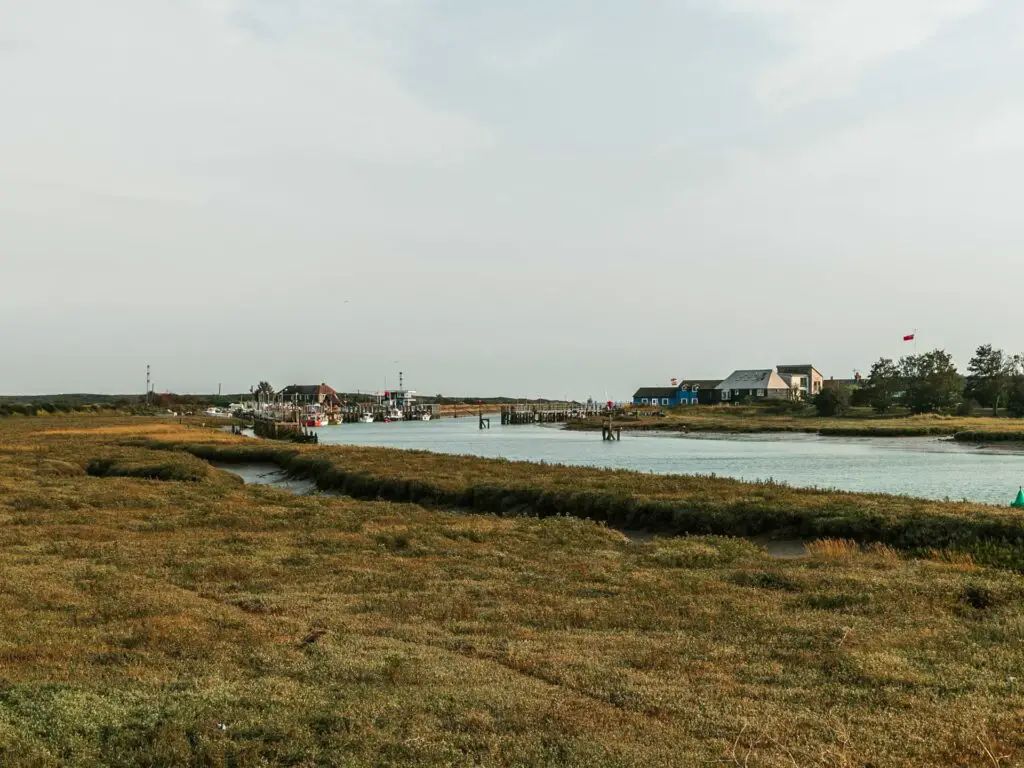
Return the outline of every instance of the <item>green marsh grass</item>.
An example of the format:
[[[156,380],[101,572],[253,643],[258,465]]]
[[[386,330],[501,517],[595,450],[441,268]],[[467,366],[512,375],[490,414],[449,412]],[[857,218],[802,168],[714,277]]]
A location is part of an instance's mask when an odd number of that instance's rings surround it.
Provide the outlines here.
[[[486,765],[491,766],[1012,766],[1024,759],[1022,664],[1024,660],[1024,577],[964,559],[921,559],[860,543],[821,543],[807,559],[777,560],[743,539],[711,535],[633,542],[598,522],[570,517],[511,517],[457,514],[413,504],[320,495],[301,497],[270,487],[245,486],[222,470],[178,478],[86,473],[89,462],[101,458],[119,467],[192,467],[197,458],[169,444],[219,446],[244,459],[243,446],[279,451],[206,431],[144,421],[79,420],[57,431],[21,421],[0,424],[0,764],[38,766]],[[650,476],[580,475],[562,469],[455,462],[434,486],[446,492],[470,484],[502,490],[538,473],[537,488],[587,483],[596,491],[672,500],[682,487]],[[412,482],[437,466],[427,457],[369,453],[288,447],[314,466]],[[693,487],[723,503],[773,491],[707,482]],[[137,444],[161,437],[164,450]]]
[[[511,461],[413,451],[347,446],[295,446],[207,432],[184,440],[174,433],[126,441],[135,448],[176,449],[213,462],[274,463],[293,475],[313,479],[320,488],[362,499],[413,503],[485,513],[542,517],[571,516],[592,519],[618,528],[646,530],[659,533],[742,536],[771,535],[809,539],[850,539],[866,544],[875,542],[918,554],[934,549],[962,551],[981,563],[1024,570],[1024,515],[1013,509],[966,502],[942,502],[899,496],[795,488],[772,482],[750,483],[712,476],[664,475]]]

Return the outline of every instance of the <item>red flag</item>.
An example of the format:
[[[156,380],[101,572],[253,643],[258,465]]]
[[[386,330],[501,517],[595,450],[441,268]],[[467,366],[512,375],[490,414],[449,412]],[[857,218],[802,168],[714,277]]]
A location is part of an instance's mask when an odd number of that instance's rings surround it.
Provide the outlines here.
[[[910,335],[905,335],[903,336],[903,340],[904,342],[913,341],[915,338],[915,334],[908,334]]]

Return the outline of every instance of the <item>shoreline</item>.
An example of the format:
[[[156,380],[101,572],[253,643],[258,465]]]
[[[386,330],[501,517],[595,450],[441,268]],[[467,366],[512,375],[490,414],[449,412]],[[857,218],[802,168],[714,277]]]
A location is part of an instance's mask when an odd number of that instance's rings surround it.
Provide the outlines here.
[[[752,441],[758,438],[784,440],[812,439],[816,438],[855,441],[921,441],[958,446],[966,451],[973,448],[981,452],[1016,455],[1024,455],[1024,441],[995,440],[978,442],[955,438],[955,434],[920,434],[916,435],[854,434],[830,433],[819,431],[775,430],[743,431],[703,430],[688,431],[664,429],[655,430],[629,430],[632,436],[642,438],[658,438],[721,441],[750,439]],[[543,425],[549,428],[554,427],[566,429],[565,425]],[[597,430],[565,430],[590,432]]]
[[[961,443],[979,445],[1010,445],[1024,451],[1024,420],[1014,420],[1005,428],[991,429],[991,424],[978,425],[976,418],[960,420],[951,418],[948,423],[938,419],[914,417],[872,420],[864,419],[814,419],[819,423],[802,423],[795,421],[769,422],[774,418],[782,419],[786,417],[759,416],[742,422],[743,414],[730,423],[731,417],[700,415],[701,419],[695,422],[678,420],[658,421],[615,420],[615,427],[629,433],[662,433],[688,435],[698,434],[735,436],[767,434],[803,434],[830,437],[886,438],[917,437],[947,438]],[[566,422],[561,428],[567,431],[599,432],[604,424],[603,420],[576,421]]]

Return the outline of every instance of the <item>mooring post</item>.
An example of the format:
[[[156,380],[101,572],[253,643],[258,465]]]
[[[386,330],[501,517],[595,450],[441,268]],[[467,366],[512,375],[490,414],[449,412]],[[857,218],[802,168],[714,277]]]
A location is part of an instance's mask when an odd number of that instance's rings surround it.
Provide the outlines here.
[[[609,414],[607,423],[602,423],[602,440],[609,441],[617,441],[621,439],[621,427],[614,426],[613,416],[610,412]]]

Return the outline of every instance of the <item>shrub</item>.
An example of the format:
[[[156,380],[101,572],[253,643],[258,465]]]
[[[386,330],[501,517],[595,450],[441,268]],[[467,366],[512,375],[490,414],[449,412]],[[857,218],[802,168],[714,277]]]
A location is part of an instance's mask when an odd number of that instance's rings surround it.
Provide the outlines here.
[[[781,415],[799,415],[804,413],[807,409],[807,404],[799,400],[782,400],[780,401],[773,401],[763,406],[763,410],[765,413]]]
[[[850,393],[848,388],[840,385],[824,388],[819,394],[814,397],[813,402],[818,415],[828,417],[841,415],[850,404]]]
[[[1024,376],[1014,376],[1010,383],[1007,398],[1007,410],[1009,414],[1014,417],[1020,417],[1024,416]]]
[[[980,406],[976,400],[972,399],[966,399],[956,407],[955,412],[957,416],[972,416]]]
[[[984,610],[994,606],[996,602],[994,595],[987,587],[979,585],[967,585],[963,591],[963,601],[976,610]]]

